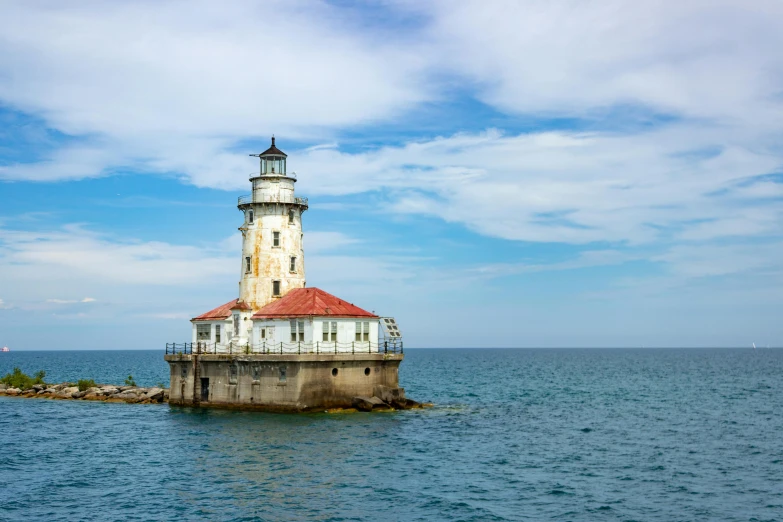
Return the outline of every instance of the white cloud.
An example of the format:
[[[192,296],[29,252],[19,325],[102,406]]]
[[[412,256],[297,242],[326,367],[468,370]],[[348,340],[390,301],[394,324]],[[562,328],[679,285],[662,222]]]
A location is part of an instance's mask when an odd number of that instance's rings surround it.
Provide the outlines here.
[[[383,189],[390,192],[385,200],[388,210],[399,213],[428,214],[459,223],[479,233],[507,239],[546,242],[585,243],[603,241],[641,243],[676,237],[689,240],[734,236],[758,236],[780,233],[783,213],[779,197],[782,185],[755,179],[782,167],[781,158],[738,135],[731,135],[690,124],[678,124],[635,134],[550,132],[506,136],[495,130],[477,134],[462,134],[353,154],[331,149],[311,151],[298,160],[306,171],[318,172],[317,181],[301,176],[302,189],[311,194],[344,194]]]
[[[285,2],[262,8],[248,1],[217,7],[207,2],[187,3],[71,4],[67,7],[28,3],[9,6],[0,25],[4,38],[0,44],[0,98],[8,105],[37,114],[60,131],[85,135],[85,139],[53,152],[46,162],[0,167],[0,178],[50,180],[104,175],[122,166],[145,172],[179,173],[196,186],[245,189],[252,161],[231,149],[237,142],[269,131],[325,141],[292,155],[289,167],[299,171],[302,191],[317,196],[388,190],[387,209],[401,213],[425,213],[464,225],[478,233],[515,240],[585,243],[600,241],[650,242],[666,235],[689,240],[779,233],[781,184],[763,182],[741,185],[737,182],[783,168],[776,132],[783,108],[777,85],[783,84],[783,56],[769,50],[783,46],[783,16],[778,2],[761,1],[751,10],[736,1],[661,3],[481,2],[402,4],[387,7],[412,12],[422,24],[404,31],[369,29],[358,15],[323,2]],[[378,120],[396,121],[424,100],[444,99],[444,73],[459,85],[471,85],[484,101],[510,114],[599,118],[612,131],[554,131],[509,135],[494,130],[415,139],[404,145],[348,154],[341,151],[333,135],[337,129]],[[647,131],[638,130],[650,112],[668,112],[675,120]]]
[[[783,75],[783,55],[772,50],[783,47],[783,4],[775,0],[756,0],[751,9],[746,2],[727,0],[628,2],[621,0],[594,2],[545,1],[541,0],[493,2],[474,0],[455,3],[448,1],[430,3],[432,24],[428,28],[434,54],[441,65],[469,78],[477,85],[484,101],[507,112],[560,115],[594,115],[618,105],[634,105],[681,116],[751,122],[758,126],[776,126],[783,114],[779,89]]]
[[[315,1],[259,3],[241,1],[219,6],[209,2],[173,1],[107,5],[87,0],[67,5],[15,3],[4,6],[0,27],[0,99],[8,106],[43,117],[49,125],[65,133],[92,138],[53,153],[50,159],[41,163],[2,167],[0,178],[47,180],[93,177],[119,167],[186,173],[197,185],[201,176],[218,169],[234,184],[250,169],[242,159],[222,151],[236,140],[275,132],[293,136],[313,135],[316,130],[383,119],[429,98],[430,88],[423,83],[423,62],[413,47],[375,35],[328,3]]]
[[[46,299],[46,303],[59,304],[69,304],[88,303],[95,302],[97,299],[86,297],[80,300],[73,299],[73,300],[51,298],[53,299]]]
[[[144,242],[122,241],[112,237],[91,232],[75,226],[68,226],[58,231],[35,232],[0,229],[0,241],[5,251],[0,257],[0,264],[8,280],[16,276],[39,280],[46,289],[45,283],[60,278],[65,270],[73,277],[94,282],[120,282],[124,284],[183,285],[191,284],[200,279],[225,276],[234,273],[234,257],[205,247],[175,245],[158,241]],[[59,303],[76,302],[49,298],[49,302]],[[96,298],[84,298],[83,302],[90,302]]]

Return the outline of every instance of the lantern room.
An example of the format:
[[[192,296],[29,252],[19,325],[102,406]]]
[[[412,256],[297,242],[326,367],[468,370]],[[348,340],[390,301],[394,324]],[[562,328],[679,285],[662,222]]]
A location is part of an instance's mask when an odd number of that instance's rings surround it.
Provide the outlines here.
[[[260,176],[286,176],[286,161],[287,155],[276,147],[274,137],[272,137],[272,144],[267,150],[257,156],[260,158]]]

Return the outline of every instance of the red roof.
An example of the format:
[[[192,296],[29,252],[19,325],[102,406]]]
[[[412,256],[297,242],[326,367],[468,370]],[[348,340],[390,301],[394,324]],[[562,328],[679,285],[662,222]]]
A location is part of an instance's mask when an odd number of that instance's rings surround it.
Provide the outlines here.
[[[251,307],[243,301],[242,301],[237,300],[232,308],[231,306],[231,310],[250,311]]]
[[[198,316],[190,320],[193,321],[220,320],[226,319],[231,316],[231,310],[236,308],[239,300],[235,299],[216,308]]]
[[[283,297],[263,307],[253,315],[252,319],[267,319],[312,316],[359,317],[377,318],[377,316],[322,290],[315,288],[297,288],[290,291]]]

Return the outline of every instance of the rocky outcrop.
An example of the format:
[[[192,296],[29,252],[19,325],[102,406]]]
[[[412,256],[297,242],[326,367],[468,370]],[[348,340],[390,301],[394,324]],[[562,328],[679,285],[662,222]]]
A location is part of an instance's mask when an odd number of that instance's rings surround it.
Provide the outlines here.
[[[110,385],[99,385],[81,391],[72,383],[62,383],[58,384],[37,384],[26,390],[21,390],[17,388],[9,388],[4,384],[0,385],[0,395],[57,399],[58,400],[80,400],[152,404],[168,402],[169,390],[165,388],[155,387],[118,386]]]
[[[405,410],[410,409],[416,409],[426,407],[431,407],[432,405],[428,403],[419,403],[411,399],[399,398],[399,396],[395,396],[388,403],[376,396],[371,397],[354,397],[352,401],[352,406],[357,410],[366,412],[373,411]]]

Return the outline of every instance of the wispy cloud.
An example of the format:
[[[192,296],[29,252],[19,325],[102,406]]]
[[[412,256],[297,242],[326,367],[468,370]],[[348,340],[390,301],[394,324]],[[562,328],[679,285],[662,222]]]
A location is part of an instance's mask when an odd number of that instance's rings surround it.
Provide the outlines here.
[[[85,298],[78,300],[55,299],[55,298],[45,300],[47,303],[60,304],[68,304],[87,303],[96,302],[97,300],[89,297],[85,297]]]

